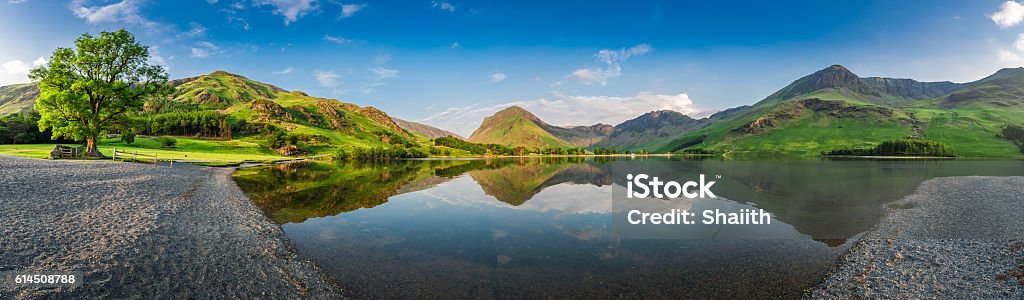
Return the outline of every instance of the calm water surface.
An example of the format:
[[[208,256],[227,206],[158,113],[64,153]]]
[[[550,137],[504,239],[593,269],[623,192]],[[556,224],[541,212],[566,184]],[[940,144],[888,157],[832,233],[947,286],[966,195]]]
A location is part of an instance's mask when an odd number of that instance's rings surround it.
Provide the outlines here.
[[[733,160],[531,158],[527,159],[398,161],[379,163],[307,163],[243,169],[234,174],[239,186],[273,221],[279,222],[302,256],[318,263],[341,284],[346,296],[358,298],[506,298],[627,297],[716,298],[755,297],[796,298],[824,277],[834,262],[861,232],[868,230],[881,218],[883,205],[911,193],[921,181],[935,177],[973,175],[1024,175],[1024,163],[1015,161],[944,160],[890,161],[856,160],[737,161]],[[774,215],[772,227],[723,228],[679,231],[674,239],[635,239],[613,229],[612,190],[625,184],[624,171],[649,173],[721,175],[713,189],[718,199],[693,202],[690,208],[761,208]]]

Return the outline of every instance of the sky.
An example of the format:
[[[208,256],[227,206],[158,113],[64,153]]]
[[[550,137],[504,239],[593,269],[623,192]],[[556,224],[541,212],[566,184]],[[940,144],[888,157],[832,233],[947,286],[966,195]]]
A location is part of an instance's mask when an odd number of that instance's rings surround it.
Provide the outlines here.
[[[28,82],[27,70],[44,63],[56,47],[70,47],[80,34],[125,28],[150,49],[151,63],[166,66],[171,78],[191,77],[221,70],[310,95],[376,107],[396,117],[432,125],[468,136],[488,114],[512,105],[522,106],[553,125],[617,124],[651,110],[672,109],[698,118],[726,108],[751,104],[800,77],[834,64],[842,64],[859,75],[961,82],[975,81],[1002,68],[1024,66],[1024,4],[1012,1],[482,1],[441,0],[365,1],[309,0],[192,0],[170,1],[128,0],[0,0],[0,67],[0,85]]]

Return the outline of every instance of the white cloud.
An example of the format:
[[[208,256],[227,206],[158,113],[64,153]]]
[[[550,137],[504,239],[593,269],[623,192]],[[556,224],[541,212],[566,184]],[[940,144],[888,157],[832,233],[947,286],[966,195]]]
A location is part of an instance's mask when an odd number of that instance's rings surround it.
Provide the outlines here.
[[[340,76],[335,73],[336,72],[330,71],[315,71],[314,76],[318,83],[321,87],[334,88],[338,87],[340,84]]]
[[[990,14],[990,19],[1002,28],[1009,28],[1021,22],[1024,18],[1024,6],[1015,1],[1005,1],[1001,6],[1001,10],[991,15]]]
[[[274,7],[273,13],[284,17],[284,24],[287,25],[311,13],[318,11],[317,0],[254,0],[254,5],[260,6],[269,5]]]
[[[455,10],[455,6],[447,2],[443,1],[439,2],[437,1],[433,1],[432,3],[432,7],[440,9],[446,11],[450,12],[454,12]]]
[[[398,77],[398,75],[400,71],[398,70],[392,69],[388,69],[381,67],[377,67],[369,69],[378,79],[391,78]]]
[[[640,44],[630,48],[624,48],[619,50],[603,49],[597,52],[594,56],[598,61],[606,64],[606,68],[581,68],[574,71],[566,77],[575,79],[586,85],[592,85],[597,84],[606,86],[609,80],[620,77],[622,69],[621,66],[625,61],[632,57],[641,56],[648,53],[652,50],[651,46],[647,44]]]
[[[1009,50],[1004,49],[1000,49],[998,53],[998,57],[1000,61],[1007,62],[1021,62],[1021,57],[1015,53]]]
[[[32,67],[36,67],[44,65],[48,63],[48,60],[44,57],[38,57],[37,59],[33,61],[32,65],[34,66]]]
[[[350,17],[367,6],[367,4],[342,4],[342,9],[340,17],[345,18]]]
[[[164,66],[167,70],[167,59],[160,54],[158,46],[151,46],[149,49],[150,55],[148,59],[148,63],[153,64]]]
[[[29,82],[28,73],[29,75],[31,69],[37,67],[45,65],[48,61],[45,57],[39,57],[30,63],[20,60],[14,60],[8,61],[0,65],[3,71],[0,75],[0,85],[4,85],[18,83],[24,83]]]
[[[499,72],[495,72],[497,73],[492,73],[490,76],[490,81],[493,83],[497,83],[503,81],[508,78],[507,77],[506,74]]]
[[[383,86],[387,84],[386,82],[382,82],[378,81],[376,82],[372,82],[364,85],[360,87],[359,91],[363,94],[369,94],[374,92],[377,87]]]
[[[552,97],[525,101],[510,102],[492,106],[484,107],[475,104],[470,106],[450,108],[419,121],[452,130],[457,133],[468,136],[483,119],[502,109],[515,105],[529,110],[548,123],[563,126],[592,125],[598,123],[614,125],[654,110],[672,110],[691,115],[698,115],[700,111],[686,94],[657,94],[646,92],[641,92],[632,96],[580,96],[556,94]]]
[[[340,45],[349,43],[352,41],[351,40],[343,38],[343,37],[327,35],[324,35],[323,40],[326,41],[335,43]]]
[[[27,2],[27,0],[9,0],[8,3],[13,4],[19,4]]]
[[[1019,33],[1021,34],[1018,34],[1017,38],[1013,45],[1014,47],[1018,51],[1024,52],[1024,33]]]
[[[456,41],[457,42],[453,42],[450,46],[450,48],[454,49],[459,48],[461,47],[460,43]]]
[[[27,75],[32,67],[23,61],[19,60],[13,60],[11,61],[5,62],[2,66],[5,72],[10,75]]]
[[[105,5],[88,6],[86,0],[75,0],[70,3],[69,8],[77,17],[86,20],[89,24],[108,23],[113,23],[117,22],[154,27],[159,25],[147,19],[140,14],[139,9],[142,3],[140,0],[124,0],[116,3]]]
[[[207,32],[207,28],[196,22],[190,22],[190,27],[191,29],[187,32],[185,34],[186,36],[195,38],[198,37],[203,37],[205,36]]]
[[[288,67],[282,70],[273,72],[273,74],[283,75],[292,73],[293,71],[294,73],[294,68],[292,67]]]
[[[216,54],[221,52],[221,48],[214,44],[206,41],[200,41],[195,44],[195,47],[191,47],[191,57],[196,58],[205,58]]]
[[[372,73],[369,77],[369,81],[358,88],[362,94],[368,94],[372,93],[379,87],[383,86],[387,84],[386,79],[399,77],[400,71],[395,69],[389,69],[381,67],[375,67],[373,68],[367,69]]]

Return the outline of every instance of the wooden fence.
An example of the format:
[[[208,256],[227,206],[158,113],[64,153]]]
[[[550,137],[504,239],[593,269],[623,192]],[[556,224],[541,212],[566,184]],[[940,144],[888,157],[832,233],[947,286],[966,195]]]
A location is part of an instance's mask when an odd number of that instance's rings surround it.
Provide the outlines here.
[[[77,158],[81,157],[84,148],[80,146],[76,147],[68,146],[58,145],[51,151],[50,156],[52,158]]]
[[[125,151],[118,150],[117,148],[113,148],[112,160],[116,161],[119,156],[121,156],[122,160],[127,160],[129,159],[135,161],[152,159],[154,165],[158,164],[161,160],[169,162],[169,166],[173,167],[174,160],[170,158],[164,159],[160,159],[156,153],[151,155],[147,154],[141,154],[136,151],[129,152]]]

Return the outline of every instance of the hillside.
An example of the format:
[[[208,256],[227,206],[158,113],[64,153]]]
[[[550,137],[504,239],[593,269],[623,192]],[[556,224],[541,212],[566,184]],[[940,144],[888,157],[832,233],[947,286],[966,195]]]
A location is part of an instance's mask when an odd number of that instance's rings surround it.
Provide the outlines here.
[[[468,141],[483,144],[500,144],[509,146],[535,148],[560,148],[571,147],[569,143],[560,139],[546,129],[555,127],[544,122],[528,111],[518,106],[511,106],[495,113],[491,116],[485,118],[479,127],[469,137]]]
[[[644,149],[656,149],[671,141],[678,134],[685,133],[710,124],[710,118],[697,120],[678,112],[669,110],[653,111],[624,122],[614,127],[612,133],[605,139],[595,145],[597,147],[637,150]]]
[[[395,123],[402,128],[412,132],[420,133],[430,138],[434,138],[447,136],[451,136],[463,139],[465,139],[459,135],[449,131],[445,130],[432,126],[420,123],[410,121],[406,121],[398,118],[392,118]]]
[[[168,82],[175,87],[173,94],[165,99],[152,99],[146,102],[142,112],[131,114],[132,118],[143,124],[133,126],[135,132],[150,135],[165,135],[222,137],[226,129],[218,127],[217,120],[222,118],[230,127],[230,133],[235,139],[264,144],[266,135],[278,130],[301,147],[315,151],[329,151],[339,146],[352,147],[386,147],[397,142],[417,146],[416,138],[396,123],[384,112],[372,107],[362,107],[332,99],[313,97],[299,91],[288,91],[273,85],[254,81],[243,76],[222,71],[216,71],[206,75],[174,80]],[[32,84],[0,87],[0,109],[5,113],[31,108],[38,94],[38,89]],[[205,120],[212,118],[213,123]]]
[[[888,139],[921,138],[946,143],[956,154],[964,156],[1020,156],[1020,151],[1015,145],[996,136],[1004,125],[1024,123],[1024,73],[1019,69],[1005,69],[978,81],[960,84],[949,82],[920,82],[909,79],[896,79],[876,77],[862,78],[842,66],[834,65],[797,80],[752,106],[732,111],[730,115],[713,120],[706,127],[683,134],[655,150],[659,152],[702,149],[731,154],[783,154],[816,155],[822,151],[840,148],[866,148]]]
[[[0,117],[24,111],[31,109],[40,93],[37,84],[31,83],[29,84],[19,84],[4,86],[0,86]]]

